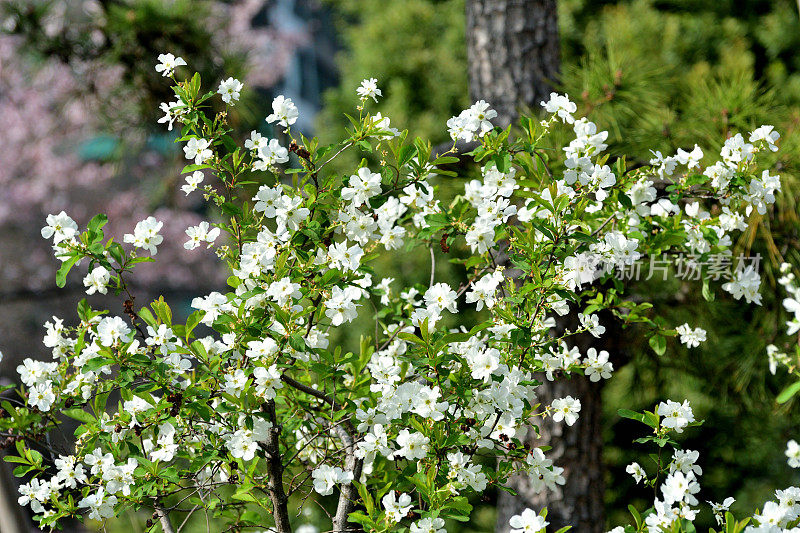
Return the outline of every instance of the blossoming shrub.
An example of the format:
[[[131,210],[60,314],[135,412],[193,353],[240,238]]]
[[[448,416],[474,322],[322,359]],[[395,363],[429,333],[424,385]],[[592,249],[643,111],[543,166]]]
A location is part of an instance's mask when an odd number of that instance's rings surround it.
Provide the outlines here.
[[[787,312],[791,313],[791,319],[786,322],[786,338],[783,342],[781,347],[771,344],[767,346],[767,351],[770,372],[775,375],[779,366],[785,367],[789,375],[796,379],[777,396],[778,403],[786,403],[800,392],[800,346],[797,335],[800,330],[800,290],[792,266],[788,263],[783,263],[780,268],[782,276],[778,279],[778,283],[783,286],[788,295],[782,302]],[[793,439],[788,442],[785,452],[789,466],[800,469],[800,444]]]
[[[208,116],[206,101],[219,97],[234,106],[243,86],[235,79],[224,80],[217,91],[203,93],[199,76],[177,82],[173,68],[184,60],[165,53],[157,68],[174,82],[175,102],[162,106],[168,127],[178,126],[186,159],[184,193],[201,194],[218,208],[225,221],[187,228],[186,249],[211,248],[230,271],[228,290],[194,298],[187,322],[178,324],[163,298],[138,308],[127,284],[137,263],[153,260],[162,241],[162,223],[149,216],[119,243],[104,235],[105,216],[94,217],[83,232],[65,212],[49,216],[43,231],[62,263],[55,280],[62,286],[70,269],[85,265],[87,293],[120,294],[121,316],[80,303],[76,326],[55,317],[46,326],[45,345],[53,350],[53,362],[26,361],[20,366],[21,400],[4,399],[1,426],[18,476],[27,476],[19,502],[32,508],[43,527],[53,527],[67,517],[109,518],[129,508],[156,510],[148,526],[173,532],[172,519],[201,511],[227,529],[266,528],[290,532],[289,496],[302,503],[333,494],[332,530],[443,532],[448,520],[468,521],[472,510],[467,496],[504,484],[513,473],[525,473],[536,491],[548,490],[565,483],[562,469],[546,456],[548,449],[523,445],[520,436],[546,416],[572,426],[580,415],[581,401],[568,396],[543,406],[536,398],[540,383],[584,373],[592,382],[612,377],[609,353],[591,348],[584,355],[567,343],[576,334],[604,335],[597,311],[607,310],[625,324],[639,324],[657,353],[665,353],[667,338],[678,334],[690,347],[704,340],[704,331],[685,325],[673,331],[650,318],[650,303],[627,300],[614,274],[643,257],[685,252],[699,259],[730,251],[733,234],[744,229],[751,210],[764,214],[781,182],[756,163],[759,152],[776,149],[777,134],[768,126],[727,139],[718,163],[702,170],[699,146],[634,168],[604,155],[606,134],[585,118],[574,118],[575,104],[555,93],[543,106],[548,115],[542,122],[524,117],[517,136],[493,126],[494,110],[483,100],[447,122],[452,139],[479,142],[473,152],[433,154],[430,144],[391,127],[389,118],[367,111],[367,102],[382,96],[376,80],[366,80],[358,90],[360,101],[344,139],[329,147],[291,132],[299,112],[291,100],[279,95],[267,120],[284,128],[288,146],[254,133],[239,147],[224,113]],[[696,422],[689,402],[666,401],[648,413],[620,412],[649,426],[644,442],[667,449],[654,474],[633,463],[628,470],[639,480],[661,489],[654,506],[621,531],[692,531],[701,472],[696,452],[680,450],[674,436]],[[462,265],[466,282],[458,285],[435,279],[433,263],[429,282],[398,288],[372,268],[376,257],[422,247]],[[777,531],[797,522],[799,489],[779,493],[780,502],[757,517],[748,531]],[[375,318],[355,354],[329,342],[333,329],[349,327],[361,310]],[[759,274],[752,266],[739,268],[723,288],[748,302],[759,302]],[[451,199],[439,198],[435,180],[460,180],[463,160],[473,161],[482,178],[463,182],[464,193]],[[47,437],[67,417],[80,421],[73,449],[58,450]],[[526,511],[510,519],[513,532],[542,531],[548,524],[545,512]],[[365,156],[359,167],[341,176],[330,171],[329,163],[347,150]],[[479,320],[455,331],[442,326],[445,317],[474,304]],[[564,149],[547,144],[556,122],[571,124],[576,136]],[[576,314],[576,327],[554,334],[555,317]],[[745,523],[720,515],[726,531],[742,531]]]

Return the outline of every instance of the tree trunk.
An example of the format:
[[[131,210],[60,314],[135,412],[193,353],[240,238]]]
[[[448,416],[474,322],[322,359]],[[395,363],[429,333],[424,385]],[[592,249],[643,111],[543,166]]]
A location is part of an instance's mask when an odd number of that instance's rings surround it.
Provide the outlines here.
[[[538,112],[540,102],[547,99],[559,72],[560,54],[556,0],[466,0],[467,50],[471,99],[485,100],[499,113],[493,123],[505,127],[515,121],[520,111],[528,108]],[[519,495],[514,496],[502,491],[498,500],[497,533],[508,533],[510,517],[529,507],[537,510],[547,506],[551,531],[570,524],[575,532],[602,533],[604,524],[600,386],[589,382],[579,375],[571,379],[554,383],[546,382],[538,389],[541,402],[547,406],[553,399],[570,395],[581,400],[582,407],[578,422],[571,428],[545,420],[540,426],[540,439],[531,428],[526,439],[533,446],[553,446],[547,454],[558,466],[563,467],[566,484],[557,491],[534,494],[524,477],[518,475],[508,483]]]
[[[536,390],[542,405],[547,405],[554,399],[569,396],[580,399],[582,407],[577,421],[571,428],[562,423],[553,423],[549,418],[538,425],[541,437],[537,438],[534,428],[529,428],[524,441],[532,446],[553,446],[545,455],[554,460],[555,465],[563,467],[566,483],[555,491],[545,491],[537,494],[531,490],[527,475],[519,475],[512,478],[508,485],[517,492],[518,497],[502,491],[498,499],[496,533],[510,532],[509,519],[527,508],[538,511],[546,506],[548,510],[547,520],[551,523],[547,531],[556,531],[565,526],[572,526],[572,532],[602,533],[604,529],[604,487],[602,465],[602,441],[600,383],[591,383],[582,376],[573,376],[572,379],[545,383]]]
[[[602,381],[594,383],[577,374],[568,379],[563,377],[558,381],[550,382],[542,375],[536,378],[544,383],[537,389],[537,401],[547,407],[554,399],[569,396],[581,400],[581,409],[577,422],[571,427],[562,422],[556,424],[549,418],[538,421],[539,438],[533,428],[529,428],[524,442],[532,447],[551,446],[545,455],[554,461],[554,465],[564,467],[565,484],[554,491],[547,490],[537,494],[532,491],[527,476],[513,476],[508,485],[518,493],[516,497],[504,491],[498,497],[496,533],[509,533],[509,519],[529,507],[537,511],[547,506],[548,531],[556,531],[565,526],[572,526],[572,532],[601,533],[605,532],[604,513],[604,474],[602,458],[603,443],[602,426]],[[583,355],[593,345],[597,350],[608,349],[616,369],[620,358],[623,337],[620,325],[606,312],[601,319],[607,330],[600,340],[585,333],[571,339]],[[558,320],[557,330],[576,329],[575,312]]]
[[[505,127],[517,118],[520,107],[538,108],[540,101],[547,98],[559,72],[560,54],[556,0],[466,0],[466,28],[470,94],[473,100],[485,99],[499,114],[494,124]]]

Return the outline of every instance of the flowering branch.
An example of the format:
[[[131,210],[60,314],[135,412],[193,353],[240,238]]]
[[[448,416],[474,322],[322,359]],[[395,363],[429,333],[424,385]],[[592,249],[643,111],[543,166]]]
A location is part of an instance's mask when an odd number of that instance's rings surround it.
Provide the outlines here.
[[[358,87],[360,102],[344,139],[327,146],[291,132],[300,112],[289,98],[275,97],[267,122],[283,129],[289,148],[254,131],[241,147],[223,112],[209,113],[209,99],[220,97],[226,106],[236,105],[244,84],[229,77],[215,91],[203,92],[199,74],[178,82],[173,72],[186,61],[163,53],[157,70],[172,81],[176,101],[162,105],[165,123],[181,125],[179,138],[186,160],[184,193],[198,192],[220,212],[220,222],[187,227],[185,249],[210,248],[228,270],[227,289],[192,299],[193,313],[179,324],[163,297],[138,309],[126,285],[137,263],[153,261],[163,240],[162,222],[148,216],[118,243],[104,234],[105,215],[94,216],[83,232],[65,212],[49,216],[41,236],[52,240],[59,267],[55,282],[63,287],[71,270],[87,263],[86,293],[124,293],[127,320],[81,302],[74,327],[55,317],[46,323],[45,345],[53,350],[53,362],[23,361],[18,403],[4,402],[0,430],[16,447],[17,475],[26,477],[19,504],[31,506],[43,528],[78,515],[100,520],[152,500],[165,533],[173,532],[168,513],[202,510],[218,530],[266,529],[290,533],[289,495],[320,506],[338,490],[332,531],[444,533],[445,519],[468,521],[472,510],[468,497],[525,474],[535,491],[554,490],[567,480],[542,448],[523,445],[524,427],[549,417],[556,423],[574,424],[582,412],[580,400],[567,396],[542,405],[536,389],[543,383],[582,373],[592,382],[613,377],[609,352],[569,346],[576,334],[605,335],[597,313],[609,309],[626,322],[642,324],[656,353],[665,354],[670,336],[692,348],[705,340],[705,331],[685,324],[673,330],[654,318],[650,303],[625,298],[622,284],[605,291],[604,285],[645,257],[726,255],[751,210],[766,214],[780,186],[780,179],[757,167],[759,152],[777,150],[778,135],[768,125],[727,139],[718,160],[702,169],[700,147],[668,157],[656,152],[650,164],[629,172],[624,157],[611,162],[604,153],[607,134],[587,119],[574,117],[576,106],[565,95],[551,94],[543,121],[524,118],[520,136],[493,126],[496,113],[481,100],[446,123],[454,145],[440,155],[428,143],[391,127],[390,118],[368,112],[368,102],[382,96],[374,78]],[[690,452],[680,450],[674,435],[695,422],[689,403],[662,402],[654,412],[623,413],[649,425],[664,462],[649,482],[657,490],[653,511],[637,522],[636,531],[680,531],[696,511],[697,472]],[[79,421],[73,453],[45,458],[24,441],[57,428],[62,415]],[[398,288],[393,278],[380,277],[382,265],[428,249],[431,271],[409,273],[417,282]],[[755,266],[739,265],[722,288],[738,299],[760,304],[760,277]],[[368,327],[354,353],[334,345],[332,333],[356,327],[358,315],[371,313]],[[453,286],[435,279],[437,243],[462,270],[463,280]],[[510,520],[514,533],[539,532],[548,526],[545,514],[527,510]],[[347,149],[364,159],[344,177],[327,165]],[[575,136],[563,149],[542,146],[555,130],[571,126]],[[442,325],[448,315],[457,317],[465,305],[474,306],[474,321],[452,330]],[[577,311],[576,326],[554,334],[555,317]],[[463,181],[463,194],[450,194],[436,186],[441,177]],[[480,457],[497,466],[490,472],[475,460]],[[473,146],[468,154],[457,153],[463,143]],[[676,448],[668,464],[665,446]],[[661,198],[653,183],[665,182]]]

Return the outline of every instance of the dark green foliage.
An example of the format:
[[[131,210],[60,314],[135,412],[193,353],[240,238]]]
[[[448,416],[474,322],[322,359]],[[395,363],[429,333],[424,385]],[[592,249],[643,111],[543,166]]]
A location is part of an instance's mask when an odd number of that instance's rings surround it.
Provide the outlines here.
[[[379,101],[377,110],[390,117],[395,128],[411,128],[413,135],[441,142],[448,139],[444,121],[468,105],[465,39],[464,32],[465,20],[463,0],[406,0],[402,2],[329,0],[329,4],[340,14],[338,27],[346,49],[339,58],[340,85],[326,94],[325,105],[320,122],[320,134],[335,131],[341,126],[343,113],[352,113],[355,91],[363,78],[376,77],[384,96]]]

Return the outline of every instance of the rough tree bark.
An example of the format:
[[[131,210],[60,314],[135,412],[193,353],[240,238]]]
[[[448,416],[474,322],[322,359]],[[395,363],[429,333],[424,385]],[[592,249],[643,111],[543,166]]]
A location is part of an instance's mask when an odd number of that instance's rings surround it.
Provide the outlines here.
[[[524,443],[533,446],[552,446],[547,455],[556,465],[564,468],[565,484],[554,491],[532,492],[528,476],[514,476],[508,485],[517,492],[517,497],[502,491],[498,497],[496,533],[510,532],[509,519],[527,508],[538,510],[548,507],[548,531],[556,531],[565,526],[572,526],[572,532],[604,533],[604,488],[602,453],[603,447],[602,424],[602,381],[594,383],[579,375],[553,382],[547,381],[542,374],[536,378],[544,383],[537,389],[537,401],[546,407],[555,399],[570,396],[581,401],[581,411],[577,422],[571,427],[563,423],[555,423],[549,418],[538,422],[539,436],[534,428],[528,428]],[[584,333],[570,340],[584,355],[589,347],[608,350],[614,364],[618,365],[623,348],[621,325],[608,313],[603,313],[601,321],[607,329],[601,340]],[[557,320],[557,330],[577,329],[576,311]]]
[[[473,100],[485,99],[499,114],[494,124],[505,127],[516,119],[521,108],[538,109],[541,101],[547,99],[559,72],[560,52],[556,0],[466,0],[466,26],[470,95]],[[570,395],[581,400],[582,407],[579,420],[572,428],[546,421],[540,425],[540,438],[530,428],[526,441],[535,446],[548,445],[554,447],[547,455],[565,469],[566,485],[554,493],[533,494],[526,479],[520,476],[512,479],[510,485],[519,495],[514,496],[502,491],[498,500],[497,533],[507,533],[510,529],[508,524],[509,518],[528,507],[538,509],[548,506],[548,517],[553,531],[565,525],[572,525],[574,531],[593,533],[603,532],[603,507],[602,448],[600,388],[581,377],[555,383],[546,382],[539,389],[541,403],[546,405],[555,398]]]
[[[567,525],[573,526],[572,532],[604,532],[603,474],[601,469],[602,451],[600,384],[590,382],[581,376],[569,380],[546,384],[538,388],[540,402],[545,406],[557,398],[562,398],[569,395],[580,399],[582,405],[579,420],[569,428],[563,423],[552,423],[548,421],[539,425],[541,437],[537,438],[534,428],[529,428],[525,441],[536,446],[549,445],[554,448],[546,453],[559,466],[563,467],[566,484],[553,491],[534,493],[531,489],[528,476],[515,476],[509,484],[519,495],[515,497],[503,491],[498,499],[496,532],[506,532],[510,530],[508,520],[528,507],[537,510],[548,507],[549,531],[555,531]]]
[[[556,0],[466,0],[466,30],[470,93],[473,100],[485,99],[498,113],[498,118],[492,122],[505,127],[517,117],[520,106],[536,107],[542,99],[547,98],[559,71],[560,57]]]

